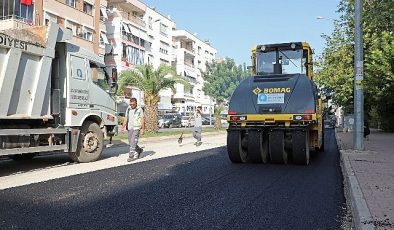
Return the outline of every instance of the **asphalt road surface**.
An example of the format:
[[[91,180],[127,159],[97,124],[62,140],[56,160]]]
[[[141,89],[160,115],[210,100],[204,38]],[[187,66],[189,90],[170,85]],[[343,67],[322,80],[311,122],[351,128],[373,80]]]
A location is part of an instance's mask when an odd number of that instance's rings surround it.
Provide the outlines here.
[[[163,158],[93,172],[4,190],[0,191],[0,229],[340,229],[342,220],[346,210],[338,153],[333,130],[326,132],[326,152],[312,155],[310,166],[261,164],[233,164],[229,161],[225,147]]]

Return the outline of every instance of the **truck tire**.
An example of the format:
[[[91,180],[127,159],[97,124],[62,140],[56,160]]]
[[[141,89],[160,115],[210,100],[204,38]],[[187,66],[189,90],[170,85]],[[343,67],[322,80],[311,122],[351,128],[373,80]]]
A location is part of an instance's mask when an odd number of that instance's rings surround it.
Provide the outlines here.
[[[79,136],[77,151],[74,153],[70,153],[70,157],[73,161],[83,163],[95,161],[99,158],[102,152],[104,139],[103,134],[98,124],[94,122],[90,121],[86,121],[83,125],[81,129],[80,138]]]
[[[280,130],[272,130],[269,134],[269,149],[270,159],[272,163],[281,164],[287,164],[288,160],[288,154],[285,149],[284,146],[284,131]]]
[[[309,138],[308,131],[306,130],[298,130],[293,132],[292,142],[293,156],[293,162],[296,164],[308,165],[310,161],[309,142]]]
[[[11,159],[15,161],[19,161],[30,160],[34,158],[37,154],[38,153],[28,153],[24,154],[19,154],[7,156]]]
[[[265,140],[263,135],[263,131],[255,130],[250,130],[248,135],[248,154],[251,161],[251,162],[256,163],[265,163],[267,162],[268,154],[268,148],[266,144],[268,140]]]
[[[233,163],[240,163],[247,162],[248,160],[248,153],[242,146],[242,132],[238,130],[228,130],[227,139],[227,150],[229,158]]]

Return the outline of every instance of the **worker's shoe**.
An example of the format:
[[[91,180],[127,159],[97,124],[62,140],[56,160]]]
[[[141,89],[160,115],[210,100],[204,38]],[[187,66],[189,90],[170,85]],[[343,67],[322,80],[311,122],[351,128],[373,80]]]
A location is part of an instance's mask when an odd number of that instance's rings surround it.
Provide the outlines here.
[[[199,146],[203,143],[201,141],[197,141],[195,144],[197,146]]]
[[[136,153],[132,156],[134,157],[129,157],[127,160],[127,162],[131,162],[137,160],[139,158],[139,154],[137,153]]]
[[[138,154],[138,158],[139,156],[143,151],[143,148],[139,147],[137,147],[136,151]]]

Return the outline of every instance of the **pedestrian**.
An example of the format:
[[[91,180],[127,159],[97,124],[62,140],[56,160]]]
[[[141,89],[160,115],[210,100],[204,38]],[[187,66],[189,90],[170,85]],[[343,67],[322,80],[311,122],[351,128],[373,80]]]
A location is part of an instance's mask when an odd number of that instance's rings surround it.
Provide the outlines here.
[[[364,135],[363,133],[364,139],[365,137],[368,141],[369,140],[370,130],[369,123],[368,121],[364,121]]]
[[[195,113],[195,124],[193,128],[193,136],[197,141],[195,143],[196,146],[200,146],[202,144],[201,140],[202,124],[202,118],[201,113],[202,107],[200,106],[198,106]]]
[[[140,155],[143,151],[143,149],[138,146],[138,142],[139,136],[144,134],[144,112],[142,108],[137,106],[137,102],[136,98],[131,98],[130,101],[129,106],[126,111],[122,126],[122,131],[127,130],[128,137],[130,148],[129,153],[129,157],[127,161],[130,162],[135,160],[139,158]]]

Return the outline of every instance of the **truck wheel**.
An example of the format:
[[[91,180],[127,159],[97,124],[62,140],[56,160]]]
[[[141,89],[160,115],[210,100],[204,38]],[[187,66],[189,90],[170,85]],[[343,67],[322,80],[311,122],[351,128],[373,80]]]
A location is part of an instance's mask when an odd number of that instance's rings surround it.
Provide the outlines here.
[[[79,138],[78,143],[77,151],[74,153],[70,153],[70,158],[74,161],[82,163],[96,161],[100,156],[102,152],[103,148],[103,134],[100,128],[97,123],[88,121],[83,124],[81,129],[81,133]]]
[[[227,149],[228,155],[230,159],[233,163],[240,163],[247,162],[248,160],[248,154],[246,150],[242,147],[242,135],[241,131],[237,130],[229,130],[227,136]]]
[[[14,155],[10,155],[9,158],[15,161],[19,161],[30,160],[34,158],[37,154],[35,153],[28,153],[26,154],[20,154]]]
[[[295,164],[299,164],[308,165],[310,160],[309,142],[309,138],[308,131],[302,130],[304,131],[298,130],[293,132],[292,140],[293,160]]]
[[[269,134],[269,149],[270,159],[272,163],[283,164],[287,164],[288,159],[288,155],[284,148],[284,131],[280,130],[272,130]]]
[[[268,148],[264,145],[266,144],[268,140],[264,140],[263,133],[262,131],[256,130],[250,130],[248,136],[248,155],[251,161],[255,163],[261,163],[261,162],[265,163],[267,162],[268,154]]]

